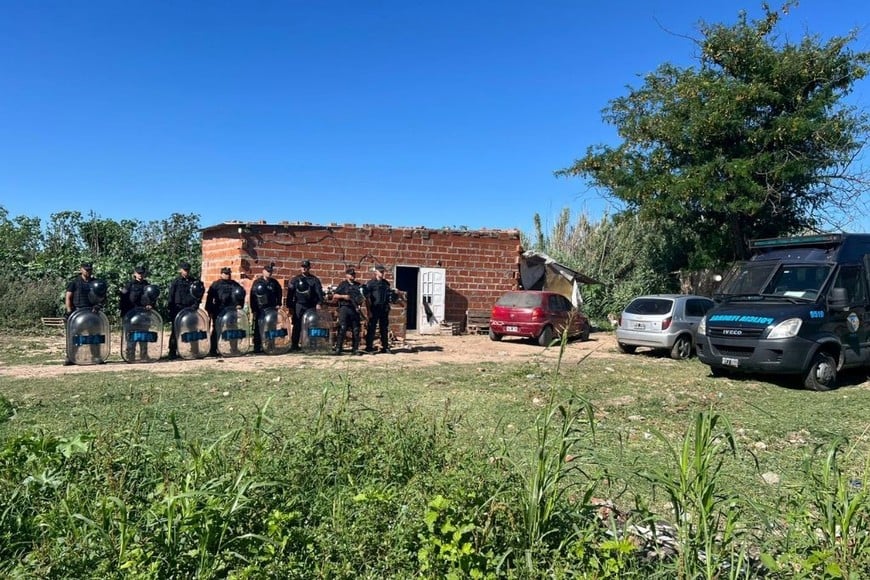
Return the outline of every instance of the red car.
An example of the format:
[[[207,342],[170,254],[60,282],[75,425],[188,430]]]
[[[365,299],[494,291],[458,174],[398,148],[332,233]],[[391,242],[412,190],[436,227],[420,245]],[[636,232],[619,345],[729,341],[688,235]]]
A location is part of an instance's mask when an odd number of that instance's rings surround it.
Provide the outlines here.
[[[492,308],[489,329],[490,340],[499,341],[505,336],[515,336],[533,338],[542,346],[548,346],[568,327],[569,336],[578,336],[583,340],[587,340],[590,332],[589,321],[564,295],[548,291],[512,291],[503,295]]]

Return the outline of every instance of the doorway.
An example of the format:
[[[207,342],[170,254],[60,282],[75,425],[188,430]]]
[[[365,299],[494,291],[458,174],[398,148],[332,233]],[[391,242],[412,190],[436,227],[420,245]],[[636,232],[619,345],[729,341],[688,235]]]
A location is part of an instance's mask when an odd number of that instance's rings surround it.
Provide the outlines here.
[[[418,290],[419,267],[407,266],[396,266],[395,281],[396,288],[407,294],[406,309],[406,329],[411,330],[417,330]]]

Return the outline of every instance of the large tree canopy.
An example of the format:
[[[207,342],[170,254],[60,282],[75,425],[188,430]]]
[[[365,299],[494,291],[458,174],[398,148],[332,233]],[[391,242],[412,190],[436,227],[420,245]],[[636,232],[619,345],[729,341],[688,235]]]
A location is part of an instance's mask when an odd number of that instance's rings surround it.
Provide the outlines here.
[[[842,102],[857,80],[865,76],[870,53],[850,50],[855,34],[823,40],[808,34],[797,44],[780,40],[774,31],[781,15],[764,6],[764,18],[751,20],[742,12],[735,25],[701,24],[697,67],[682,68],[666,63],[645,78],[641,88],[629,88],[629,95],[612,100],[604,111],[604,120],[617,128],[622,144],[590,146],[585,156],[557,174],[586,177],[595,186],[625,202],[628,212],[637,212],[641,218],[666,221],[682,229],[678,235],[697,248],[689,265],[702,266],[745,256],[749,238],[770,237],[823,226],[826,211],[846,207],[861,195],[864,184],[858,175],[849,173],[851,162],[862,147],[868,124],[866,114]]]

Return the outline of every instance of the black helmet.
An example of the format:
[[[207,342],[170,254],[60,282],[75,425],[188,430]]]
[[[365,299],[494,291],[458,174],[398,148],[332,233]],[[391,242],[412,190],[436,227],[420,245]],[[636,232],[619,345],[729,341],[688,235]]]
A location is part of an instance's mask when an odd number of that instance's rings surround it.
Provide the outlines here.
[[[88,297],[92,306],[96,306],[105,302],[108,289],[107,283],[103,280],[94,279],[90,283],[90,287]]]
[[[255,282],[253,286],[253,291],[254,295],[259,297],[267,295],[268,291],[268,285],[264,280],[260,279]]]
[[[263,307],[267,306],[268,302],[268,284],[262,279],[258,279],[254,284],[252,288],[252,292],[259,306]]]
[[[197,301],[201,301],[205,293],[205,286],[203,282],[199,280],[194,280],[190,285],[189,289],[191,296],[197,300]]]
[[[232,291],[231,297],[232,301],[235,306],[243,306],[245,302],[246,294],[244,288],[240,286],[236,286]]]
[[[153,284],[149,284],[144,287],[142,298],[143,304],[147,306],[155,306],[160,293],[160,289],[159,286]]]

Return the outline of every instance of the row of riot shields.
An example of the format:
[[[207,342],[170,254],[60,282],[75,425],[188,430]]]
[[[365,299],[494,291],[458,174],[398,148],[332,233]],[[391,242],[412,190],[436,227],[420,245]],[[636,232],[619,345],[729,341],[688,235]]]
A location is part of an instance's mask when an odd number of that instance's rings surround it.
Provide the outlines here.
[[[207,312],[197,307],[188,307],[179,312],[174,319],[174,329],[178,354],[183,359],[199,359],[209,355],[213,331],[217,334],[216,341],[217,352],[224,357],[240,356],[248,353],[251,343],[250,322],[246,311],[232,307],[224,309],[217,318],[212,330]],[[66,326],[66,347],[68,359],[76,365],[102,364],[108,358],[110,350],[110,326],[106,316],[100,309],[80,308],[69,316]],[[154,309],[136,308],[124,315],[121,326],[121,353],[123,360],[129,363],[153,362],[160,359],[163,348],[163,319]],[[270,355],[286,354],[291,348],[290,322],[282,310],[268,307],[259,314],[258,325],[263,352]],[[303,315],[300,345],[307,350],[324,351],[329,349],[333,338],[332,317],[328,312],[311,309]]]

